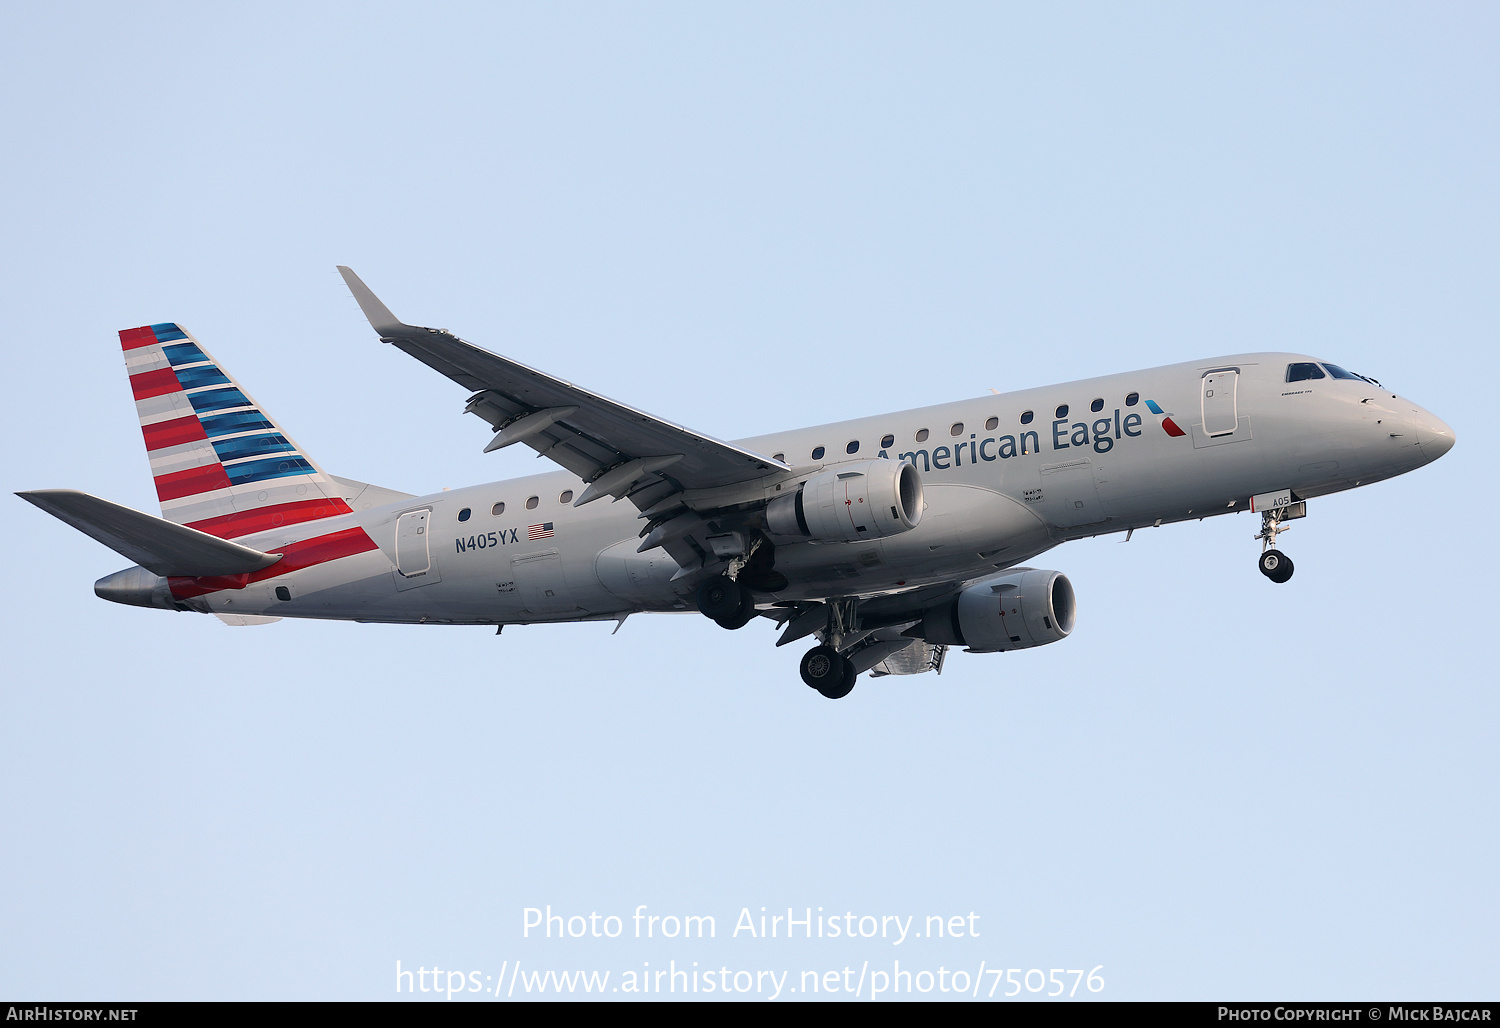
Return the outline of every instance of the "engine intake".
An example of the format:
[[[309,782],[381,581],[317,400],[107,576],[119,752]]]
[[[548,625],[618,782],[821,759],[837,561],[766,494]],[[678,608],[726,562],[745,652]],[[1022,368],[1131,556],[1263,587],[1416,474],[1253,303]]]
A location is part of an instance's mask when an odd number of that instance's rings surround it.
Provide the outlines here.
[[[1070,582],[1060,571],[1026,570],[1004,574],[969,586],[951,600],[927,611],[921,623],[907,633],[933,643],[967,646],[973,652],[993,652],[1033,647],[1059,641],[1070,634],[1076,621],[1076,598]]]
[[[794,492],[774,498],[766,509],[767,528],[776,536],[827,541],[850,541],[884,537],[911,530],[920,522],[923,506],[921,476],[912,463],[881,458],[862,462],[842,464],[813,476],[800,484]]]

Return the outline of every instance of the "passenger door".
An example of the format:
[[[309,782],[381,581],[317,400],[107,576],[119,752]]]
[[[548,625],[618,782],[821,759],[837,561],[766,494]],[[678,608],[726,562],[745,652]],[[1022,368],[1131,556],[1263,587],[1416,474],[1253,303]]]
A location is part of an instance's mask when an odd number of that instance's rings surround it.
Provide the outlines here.
[[[429,508],[403,513],[398,519],[396,529],[396,583],[399,591],[440,581],[441,577],[433,561],[430,540],[433,511]]]
[[[1204,433],[1210,437],[1232,434],[1238,426],[1237,399],[1238,369],[1221,369],[1206,373],[1202,380],[1202,421]]]

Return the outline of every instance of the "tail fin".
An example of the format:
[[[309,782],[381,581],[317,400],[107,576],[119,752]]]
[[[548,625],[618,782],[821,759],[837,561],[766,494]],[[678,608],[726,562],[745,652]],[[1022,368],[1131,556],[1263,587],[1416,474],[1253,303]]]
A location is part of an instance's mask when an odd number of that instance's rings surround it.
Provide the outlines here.
[[[340,485],[318,467],[189,334],[171,322],[119,331],[119,335],[164,519],[226,539],[349,513]]]

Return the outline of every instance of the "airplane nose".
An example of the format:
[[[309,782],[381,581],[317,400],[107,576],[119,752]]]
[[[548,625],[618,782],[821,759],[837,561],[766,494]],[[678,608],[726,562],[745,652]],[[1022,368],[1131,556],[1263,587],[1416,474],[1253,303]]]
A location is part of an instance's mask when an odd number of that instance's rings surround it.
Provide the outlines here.
[[[1456,435],[1452,428],[1434,415],[1426,414],[1419,422],[1417,433],[1419,446],[1424,456],[1429,462],[1437,459],[1452,449],[1456,441]]]

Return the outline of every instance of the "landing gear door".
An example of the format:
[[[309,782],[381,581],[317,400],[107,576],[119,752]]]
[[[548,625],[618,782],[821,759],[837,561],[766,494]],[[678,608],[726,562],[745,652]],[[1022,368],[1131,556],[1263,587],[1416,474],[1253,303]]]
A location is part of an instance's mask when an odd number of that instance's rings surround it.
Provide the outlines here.
[[[1204,433],[1210,437],[1232,434],[1238,426],[1237,393],[1238,369],[1221,369],[1206,373],[1202,380],[1202,420]]]

